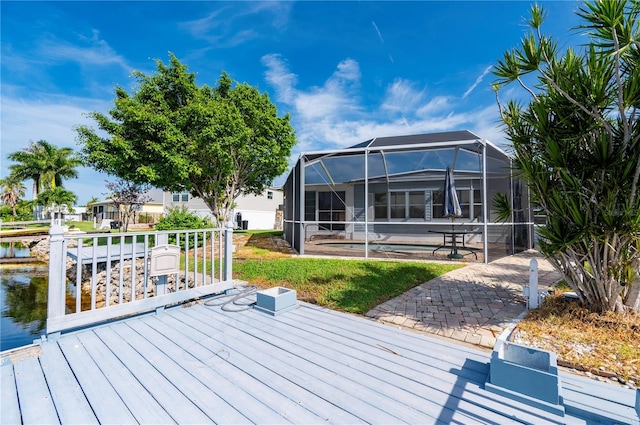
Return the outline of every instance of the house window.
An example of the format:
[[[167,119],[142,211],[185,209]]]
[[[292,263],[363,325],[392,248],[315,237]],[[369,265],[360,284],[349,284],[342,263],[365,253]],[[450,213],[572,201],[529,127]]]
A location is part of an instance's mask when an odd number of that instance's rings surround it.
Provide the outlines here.
[[[385,192],[381,193],[374,193],[374,220],[388,220],[388,193]]]
[[[408,218],[425,218],[425,196],[423,191],[414,191],[412,192],[407,192],[408,212]]]
[[[378,193],[374,193],[374,216],[376,220],[384,220],[389,218],[394,219],[425,219],[425,195],[424,191],[400,191],[402,192]]]
[[[304,202],[305,206],[304,213],[304,221],[316,221],[316,191],[305,191],[305,200]]]
[[[318,192],[318,221],[325,223],[320,223],[320,228],[328,230],[345,230],[345,223],[332,223],[335,222],[344,222],[346,218],[345,195],[344,190],[339,192]]]
[[[271,191],[267,191],[267,199],[273,199],[273,192]]]
[[[471,205],[474,205],[474,214],[478,217],[481,213],[481,199],[480,190],[457,190],[459,200],[463,218],[471,218]],[[443,218],[444,211],[443,208],[443,190],[432,191],[432,216],[434,219]]]
[[[393,192],[389,194],[390,204],[390,217],[393,219],[401,218],[405,218],[406,205],[405,204],[405,192]]]
[[[186,190],[182,192],[173,192],[172,195],[172,201],[175,202],[188,202],[189,198],[189,194]]]

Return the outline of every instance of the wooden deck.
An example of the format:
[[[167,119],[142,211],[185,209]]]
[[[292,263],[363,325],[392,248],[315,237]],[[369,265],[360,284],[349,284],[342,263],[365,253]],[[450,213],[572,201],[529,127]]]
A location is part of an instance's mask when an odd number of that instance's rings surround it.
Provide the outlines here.
[[[1,423],[155,423],[257,423],[262,424],[389,423],[489,423],[638,423],[633,409],[635,392],[582,378],[563,375],[566,402],[573,406],[565,417],[557,416],[486,391],[483,387],[488,371],[489,353],[388,326],[366,319],[302,303],[294,310],[274,317],[255,310],[230,312],[198,303],[189,307],[178,307],[62,335],[58,339],[41,342],[41,355],[11,362],[5,355],[1,369]],[[598,398],[599,393],[614,401]]]

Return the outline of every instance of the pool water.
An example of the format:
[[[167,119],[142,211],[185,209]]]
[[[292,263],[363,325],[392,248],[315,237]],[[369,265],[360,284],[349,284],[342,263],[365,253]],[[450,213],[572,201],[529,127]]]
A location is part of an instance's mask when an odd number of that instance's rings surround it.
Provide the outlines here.
[[[438,247],[437,245],[413,244],[392,244],[394,243],[381,244],[373,242],[369,242],[369,250],[373,251],[388,252],[405,252],[409,251],[414,252],[419,252],[432,251]],[[359,250],[365,250],[365,243],[349,243],[327,242],[319,244],[319,246]]]

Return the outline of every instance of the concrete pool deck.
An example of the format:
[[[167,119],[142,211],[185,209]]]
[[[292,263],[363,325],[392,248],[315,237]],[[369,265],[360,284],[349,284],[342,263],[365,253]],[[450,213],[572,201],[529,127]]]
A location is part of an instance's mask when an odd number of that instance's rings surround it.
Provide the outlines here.
[[[534,258],[538,261],[540,289],[546,289],[562,278],[560,275],[540,253],[534,250],[529,250],[519,254],[506,257],[488,264],[472,263],[422,284],[395,298],[377,306],[365,315],[380,322],[488,348],[493,348],[497,338],[504,330],[514,323],[527,307],[522,292],[522,286],[528,284],[530,260]]]

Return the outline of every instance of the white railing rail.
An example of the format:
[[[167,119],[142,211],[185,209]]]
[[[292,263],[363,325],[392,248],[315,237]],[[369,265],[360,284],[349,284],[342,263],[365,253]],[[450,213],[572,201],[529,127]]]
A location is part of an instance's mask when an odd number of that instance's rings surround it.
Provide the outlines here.
[[[64,330],[88,326],[120,317],[155,310],[160,311],[166,306],[225,291],[233,287],[232,274],[232,229],[209,229],[138,232],[134,233],[65,235],[62,226],[52,226],[50,232],[50,246],[47,325],[47,334],[51,335]],[[173,246],[172,252],[179,251],[179,261],[173,269],[160,276],[150,270],[152,247]],[[155,258],[156,262],[167,260]]]

